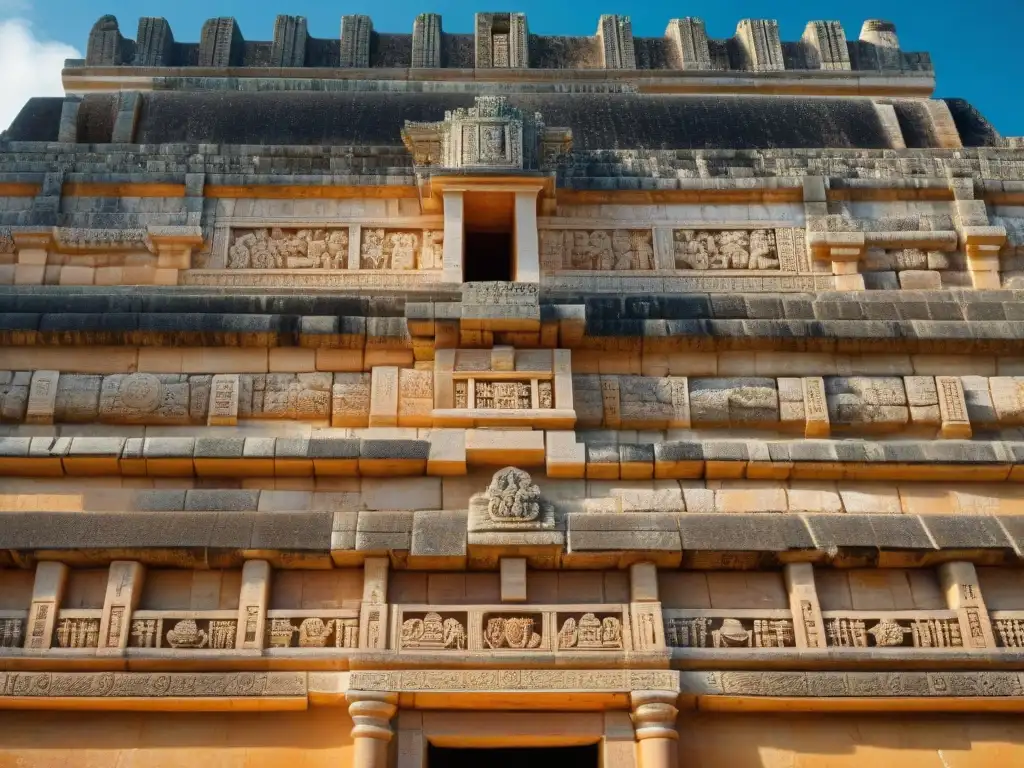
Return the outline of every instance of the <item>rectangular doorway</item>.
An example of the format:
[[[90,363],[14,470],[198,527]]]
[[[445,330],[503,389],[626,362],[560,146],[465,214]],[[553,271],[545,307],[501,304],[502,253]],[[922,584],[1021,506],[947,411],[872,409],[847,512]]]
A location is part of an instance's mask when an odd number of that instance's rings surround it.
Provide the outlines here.
[[[465,231],[464,281],[469,282],[512,281],[513,247],[513,239],[511,231],[476,231],[469,230]]]
[[[426,768],[599,768],[599,754],[598,743],[592,745],[564,747],[467,748],[438,747],[431,744],[428,748]]]

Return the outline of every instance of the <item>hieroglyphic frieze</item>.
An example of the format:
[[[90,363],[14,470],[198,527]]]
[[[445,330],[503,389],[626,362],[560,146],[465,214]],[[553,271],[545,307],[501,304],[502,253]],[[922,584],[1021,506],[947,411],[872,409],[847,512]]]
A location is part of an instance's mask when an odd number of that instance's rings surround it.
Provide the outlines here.
[[[588,691],[679,690],[679,673],[674,671],[613,669],[595,670],[525,669],[483,669],[479,670],[423,670],[355,671],[351,673],[350,688],[357,690],[378,691],[559,691],[584,690]]]
[[[74,618],[59,618],[54,634],[58,647],[79,649],[86,648],[95,648],[99,647],[100,618],[76,617]]]
[[[0,648],[20,648],[24,640],[25,624],[25,620],[21,618],[2,618],[0,621]]]
[[[305,672],[235,673],[134,673],[116,672],[82,673],[20,672],[0,672],[0,697],[121,697],[138,698],[161,697],[246,697],[305,696],[307,691]]]
[[[129,636],[129,648],[169,648],[175,650],[217,650],[234,649],[236,640],[237,619],[199,619],[168,616],[156,618],[137,618],[132,621]]]
[[[275,227],[270,229],[233,230],[231,234],[227,267],[232,269],[347,269],[349,241],[348,228],[334,229],[286,229]]]
[[[681,690],[685,694],[703,696],[814,697],[1018,697],[1024,695],[1024,673],[1008,672],[775,672],[749,671],[685,671],[680,673]]]
[[[780,264],[775,232],[767,229],[709,231],[678,229],[673,232],[673,248],[675,268],[681,270],[776,270],[780,268]]]

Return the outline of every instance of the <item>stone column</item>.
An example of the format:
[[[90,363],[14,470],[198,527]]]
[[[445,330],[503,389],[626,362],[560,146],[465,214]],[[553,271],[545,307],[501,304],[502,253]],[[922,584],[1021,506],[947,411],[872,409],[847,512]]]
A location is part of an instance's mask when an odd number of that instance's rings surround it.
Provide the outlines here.
[[[993,648],[997,647],[989,614],[982,595],[975,565],[969,562],[951,562],[940,565],[937,572],[944,592],[948,608],[957,612],[965,648],[972,649]]]
[[[354,758],[352,768],[387,768],[388,756],[388,745],[394,734],[390,722],[397,710],[398,694],[390,692],[374,692],[351,690],[346,693],[346,698],[349,703],[349,712],[354,724],[351,734],[354,740]]]
[[[785,565],[784,574],[793,620],[796,648],[825,648],[827,644],[819,602],[816,590],[813,566],[808,563],[794,563]]]
[[[540,283],[539,239],[536,207],[537,203],[537,190],[530,191],[519,191],[515,193],[515,246],[516,254],[514,278],[516,282]]]
[[[99,654],[120,654],[127,647],[130,631],[131,615],[137,607],[142,593],[145,569],[140,563],[132,561],[114,561],[110,565],[100,628]]]
[[[444,236],[442,281],[449,283],[461,283],[463,278],[464,224],[464,200],[462,191],[444,191],[443,196],[444,218]]]
[[[632,691],[631,696],[632,718],[639,746],[640,768],[677,768],[677,750],[678,732],[675,725],[678,712],[676,705],[677,694],[670,691]]]
[[[242,571],[242,582],[240,592],[238,621],[235,648],[240,649],[262,649],[265,645],[265,630],[272,572],[270,565],[266,560],[251,560],[244,563]]]
[[[51,646],[55,622],[63,598],[68,576],[68,566],[58,562],[44,561],[38,563],[36,567],[32,599],[25,636],[24,648],[32,650],[48,650]]]

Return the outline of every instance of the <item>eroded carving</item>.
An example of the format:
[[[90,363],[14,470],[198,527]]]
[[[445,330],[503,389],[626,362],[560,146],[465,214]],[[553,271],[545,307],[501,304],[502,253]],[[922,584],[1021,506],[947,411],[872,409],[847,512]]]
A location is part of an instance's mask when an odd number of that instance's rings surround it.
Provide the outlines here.
[[[486,647],[493,649],[535,649],[541,646],[543,639],[542,634],[534,630],[542,627],[543,623],[542,617],[538,614],[518,616],[484,616],[483,640]]]
[[[788,619],[760,619],[705,617],[674,617],[665,620],[666,642],[670,647],[685,648],[748,648],[795,647],[794,623]]]
[[[1024,619],[995,619],[993,623],[996,633],[997,642],[1000,647],[1015,648],[1020,648],[1024,647]]]
[[[544,230],[540,233],[542,259],[546,267],[556,269],[614,271],[633,270],[647,271],[655,268],[652,230],[624,229],[602,230]]]
[[[0,648],[17,648],[22,646],[25,628],[25,620],[20,618],[4,618],[0,620]]]
[[[587,613],[580,615],[571,615],[559,614],[558,619],[562,622],[558,635],[558,649],[595,650],[617,650],[623,648],[621,617],[614,615],[598,615],[594,613]]]
[[[100,618],[62,618],[58,620],[55,636],[58,646],[62,648],[97,648],[99,644]]]
[[[366,228],[361,231],[360,269],[373,270],[409,270],[426,267],[421,264],[421,257],[422,233],[408,230],[389,230],[381,228]],[[430,257],[432,265],[437,256],[436,252],[431,252]]]
[[[508,467],[495,474],[488,488],[488,512],[492,520],[499,522],[507,521],[526,522],[536,520],[540,513],[540,491],[527,472],[513,467]]]
[[[314,229],[287,230],[277,227],[270,229],[234,230],[228,252],[228,268],[235,269],[343,269],[347,268],[349,234],[347,228],[334,230]]]
[[[268,645],[273,648],[297,647],[302,648],[321,648],[331,646],[338,648],[358,648],[358,618],[331,618],[309,617],[303,619],[273,618],[269,621],[267,629]],[[299,622],[297,627],[293,621]]]
[[[235,673],[130,673],[116,672],[82,673],[18,672],[14,673],[0,673],[0,696],[27,697],[105,697],[120,698],[179,697],[304,696],[307,691],[305,672]]]
[[[444,618],[437,612],[430,612],[420,615],[411,615],[402,622],[400,642],[403,649],[431,650],[465,650],[467,638],[466,629],[466,613],[450,615]]]
[[[826,622],[827,645],[842,647],[910,647],[921,648],[944,647],[963,647],[963,641],[959,622],[955,619],[899,619],[884,617],[875,620],[832,618]]]
[[[233,649],[235,645],[237,625],[237,619],[209,619],[177,618],[170,616],[158,618],[146,618],[133,620],[131,626],[129,646],[137,648],[156,648],[167,647],[177,650],[194,650],[207,649],[214,650]]]
[[[696,230],[675,230],[673,234],[674,254],[676,270],[778,270],[780,265],[775,235],[772,230],[756,229],[752,230],[726,230],[718,231]]]

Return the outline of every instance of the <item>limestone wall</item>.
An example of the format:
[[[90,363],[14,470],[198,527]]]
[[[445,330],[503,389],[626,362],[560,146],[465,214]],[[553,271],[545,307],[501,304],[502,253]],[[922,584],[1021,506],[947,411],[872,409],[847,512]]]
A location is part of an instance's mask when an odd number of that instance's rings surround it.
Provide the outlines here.
[[[346,768],[353,763],[352,721],[344,708],[331,708],[292,712],[218,713],[215,717],[207,713],[2,712],[0,716],[0,768],[88,765],[94,768],[173,768],[205,765],[220,768],[278,768],[291,765],[306,768]]]
[[[994,714],[958,715],[902,715],[898,716],[803,714],[761,714],[685,713],[679,717],[679,768],[861,768],[867,765],[907,768],[986,768],[1021,764],[1024,759],[1024,728],[1017,717]]]

